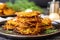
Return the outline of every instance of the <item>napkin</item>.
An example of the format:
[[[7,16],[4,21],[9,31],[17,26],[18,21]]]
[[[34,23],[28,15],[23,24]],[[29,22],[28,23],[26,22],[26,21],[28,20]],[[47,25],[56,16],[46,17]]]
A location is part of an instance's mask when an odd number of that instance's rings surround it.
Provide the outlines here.
[[[0,22],[9,20],[14,18],[15,17],[10,17],[4,18],[0,17]]]

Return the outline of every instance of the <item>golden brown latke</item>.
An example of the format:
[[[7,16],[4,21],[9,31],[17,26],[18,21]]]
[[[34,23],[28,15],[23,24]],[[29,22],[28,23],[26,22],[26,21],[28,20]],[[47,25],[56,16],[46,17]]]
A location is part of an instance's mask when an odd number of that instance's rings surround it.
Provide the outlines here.
[[[25,34],[26,36],[26,34],[29,35],[29,34],[32,35],[38,34],[42,32],[41,31],[52,28],[51,21],[49,18],[42,18],[39,16],[38,16],[40,13],[36,11],[32,11],[34,12],[21,12],[17,13],[17,14],[16,18],[8,21],[6,23],[3,27],[3,28],[8,30],[11,29],[12,29],[16,32],[20,33],[21,34]],[[22,15],[22,16],[21,17],[21,15]]]
[[[0,10],[5,8],[6,6],[6,4],[4,3],[0,3]]]
[[[20,17],[30,17],[40,15],[40,12],[38,11],[34,11],[30,12],[16,12],[16,15]]]

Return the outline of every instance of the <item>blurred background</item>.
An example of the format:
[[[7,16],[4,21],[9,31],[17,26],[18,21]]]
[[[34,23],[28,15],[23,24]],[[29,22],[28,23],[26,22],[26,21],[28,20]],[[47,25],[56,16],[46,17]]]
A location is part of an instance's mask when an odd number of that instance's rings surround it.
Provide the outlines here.
[[[45,7],[47,7],[48,3],[49,2],[53,0],[29,0],[35,2],[38,6]],[[9,0],[7,0],[0,0],[0,2],[5,2]],[[14,2],[14,0],[11,0],[11,2]],[[60,0],[56,0],[56,1],[60,1]]]

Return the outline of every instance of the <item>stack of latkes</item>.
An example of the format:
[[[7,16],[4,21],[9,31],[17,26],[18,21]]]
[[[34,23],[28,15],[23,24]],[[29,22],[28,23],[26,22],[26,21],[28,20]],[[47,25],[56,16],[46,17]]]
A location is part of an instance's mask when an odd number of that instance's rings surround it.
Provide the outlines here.
[[[40,12],[37,11],[32,11],[32,12],[19,12],[15,14],[18,16],[14,19],[7,21],[7,23],[3,26],[4,29],[6,29],[6,30],[14,30],[16,32],[20,33],[20,34],[30,34],[30,35],[38,34],[41,33],[41,31],[47,28],[48,29],[51,28],[51,21],[49,19],[46,20],[46,19],[43,20],[39,15],[40,15]],[[44,21],[46,22],[46,25],[45,25]],[[44,25],[41,25],[44,24]],[[47,27],[46,26],[47,26]],[[46,28],[45,28],[46,27]]]
[[[8,6],[4,3],[0,3],[0,16],[5,15],[12,15],[16,12],[12,9],[7,7]]]

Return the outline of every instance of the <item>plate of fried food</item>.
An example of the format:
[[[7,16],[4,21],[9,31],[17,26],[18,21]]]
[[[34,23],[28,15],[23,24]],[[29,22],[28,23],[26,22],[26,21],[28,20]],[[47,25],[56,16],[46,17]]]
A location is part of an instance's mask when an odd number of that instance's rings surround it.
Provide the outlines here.
[[[16,14],[14,14],[15,12],[12,8],[8,8],[6,4],[7,3],[0,3],[0,16],[3,17],[12,16]]]
[[[4,22],[0,22],[1,26],[0,27],[0,34],[7,36],[16,37],[41,37],[55,34],[60,32],[60,29],[56,28],[51,22],[53,22],[48,18],[42,18],[40,15],[42,14],[38,11],[27,12],[23,11],[24,12],[17,12],[16,15],[18,15],[14,18]],[[59,26],[58,25],[58,27],[59,27]]]

